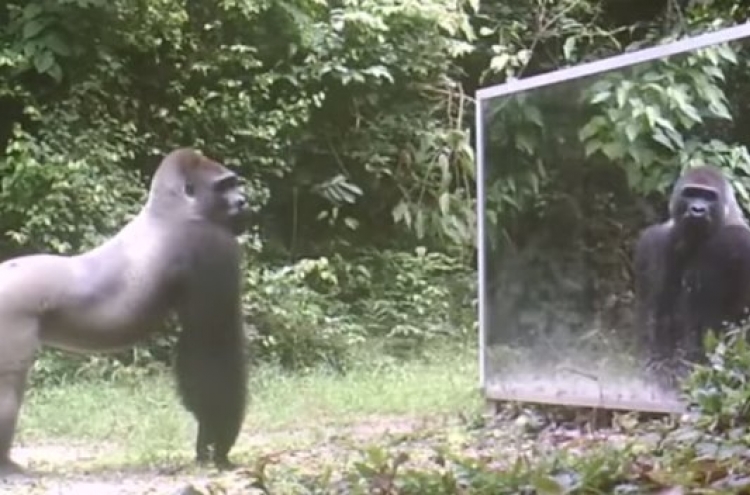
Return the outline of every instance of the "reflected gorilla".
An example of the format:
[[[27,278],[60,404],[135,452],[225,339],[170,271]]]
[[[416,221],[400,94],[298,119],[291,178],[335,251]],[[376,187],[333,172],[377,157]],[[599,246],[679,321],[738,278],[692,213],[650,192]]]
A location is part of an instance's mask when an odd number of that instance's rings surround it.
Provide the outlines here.
[[[214,463],[221,468],[229,468],[228,453],[235,442],[244,417],[246,394],[246,362],[241,310],[240,248],[236,238],[246,227],[249,210],[237,176],[224,166],[190,149],[178,149],[166,155],[153,177],[147,202],[136,217],[112,238],[92,250],[76,256],[38,254],[11,259],[0,264],[0,475],[22,470],[9,456],[29,371],[41,345],[81,353],[121,350],[132,346],[160,328],[167,316],[174,311],[182,328],[177,345],[176,371],[179,392],[186,408],[193,413],[198,423],[196,451],[198,461],[208,460],[212,449]]]
[[[750,302],[750,229],[738,204],[730,183],[719,169],[709,166],[700,166],[686,170],[675,185],[670,200],[668,221],[650,226],[643,231],[636,244],[634,264],[635,269],[636,318],[639,332],[644,334],[644,345],[652,361],[663,362],[675,358],[678,348],[682,348],[688,361],[700,361],[704,359],[702,345],[705,332],[709,329],[720,332],[729,324],[739,323],[745,316]]]

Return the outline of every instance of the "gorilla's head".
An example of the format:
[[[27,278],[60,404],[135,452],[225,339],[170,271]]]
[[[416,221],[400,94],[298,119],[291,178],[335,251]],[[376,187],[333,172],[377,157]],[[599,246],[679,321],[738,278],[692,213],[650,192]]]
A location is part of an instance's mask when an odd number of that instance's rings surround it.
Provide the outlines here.
[[[675,226],[681,234],[693,240],[703,240],[710,236],[715,230],[726,223],[728,217],[741,214],[737,205],[729,183],[719,169],[709,166],[699,166],[687,170],[678,181],[673,190],[670,202],[670,216]]]
[[[179,212],[187,212],[186,217],[204,220],[226,227],[238,236],[248,228],[250,217],[250,210],[246,196],[242,190],[239,177],[223,165],[207,158],[192,149],[183,148],[174,151],[167,155],[153,178],[149,200],[150,208],[157,213],[172,215]]]

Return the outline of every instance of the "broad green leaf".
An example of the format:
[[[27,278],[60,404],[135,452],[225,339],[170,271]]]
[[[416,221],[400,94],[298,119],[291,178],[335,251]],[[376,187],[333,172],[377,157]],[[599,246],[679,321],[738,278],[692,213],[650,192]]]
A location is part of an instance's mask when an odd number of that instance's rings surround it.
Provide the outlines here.
[[[71,50],[66,41],[61,38],[58,33],[50,32],[45,35],[42,39],[42,42],[51,50],[57,54],[63,56],[71,56]]]
[[[662,131],[657,129],[652,135],[652,139],[658,143],[662,144],[664,146],[668,149],[672,151],[676,151],[674,144]]]
[[[439,197],[439,204],[440,210],[443,215],[447,215],[449,211],[450,203],[450,197],[448,192],[442,192]]]
[[[510,59],[509,54],[505,53],[496,56],[491,59],[490,64],[491,69],[496,72],[500,72],[505,69]]]
[[[569,36],[565,41],[563,45],[563,53],[564,59],[568,61],[572,61],[576,51],[577,38],[573,36]]]
[[[601,103],[607,100],[611,97],[611,92],[609,91],[602,91],[597,93],[596,93],[592,99],[591,97],[591,104],[594,105]]]
[[[24,24],[23,31],[23,35],[24,39],[28,40],[35,37],[51,23],[50,18],[36,18],[31,20]]]
[[[36,70],[40,73],[44,74],[49,72],[51,68],[55,63],[54,57],[51,52],[47,51],[43,51],[37,53],[34,58],[34,63]]]
[[[635,142],[639,136],[640,130],[637,125],[631,121],[625,125],[625,133],[626,137],[630,143]]]

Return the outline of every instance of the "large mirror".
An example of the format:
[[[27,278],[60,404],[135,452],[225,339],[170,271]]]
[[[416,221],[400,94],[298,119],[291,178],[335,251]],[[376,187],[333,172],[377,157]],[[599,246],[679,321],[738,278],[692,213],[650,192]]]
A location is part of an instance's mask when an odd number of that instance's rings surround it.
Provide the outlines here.
[[[748,206],[742,170],[747,167],[747,151],[741,139],[741,110],[732,107],[732,73],[750,30],[741,26],[579,67],[480,91],[478,105],[480,232],[480,310],[482,377],[483,390],[490,400],[513,400],[653,411],[679,411],[682,406],[673,375],[649,361],[645,330],[635,319],[633,248],[643,227],[667,220],[666,194],[682,170],[698,163],[714,163],[730,174],[742,207]],[[675,353],[682,344],[675,338]]]

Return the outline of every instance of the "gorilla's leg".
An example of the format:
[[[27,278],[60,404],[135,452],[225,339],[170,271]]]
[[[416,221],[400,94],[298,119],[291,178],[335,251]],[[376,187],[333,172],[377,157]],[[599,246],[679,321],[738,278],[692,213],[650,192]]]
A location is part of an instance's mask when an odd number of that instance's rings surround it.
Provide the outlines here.
[[[3,323],[0,330],[12,329],[12,332],[1,332],[0,337],[0,477],[11,474],[23,472],[23,468],[11,460],[10,452],[15,434],[18,419],[24,396],[28,374],[34,361],[35,354],[40,345],[39,338],[39,325],[36,318],[13,312],[0,312],[0,319]],[[12,303],[17,296],[12,293],[1,293],[2,298]],[[11,279],[12,273],[6,272],[2,274]]]
[[[209,449],[210,441],[209,436],[205,422],[199,422],[196,443],[196,461],[202,464],[208,462],[210,459],[210,453]]]
[[[226,469],[233,467],[228,458],[228,454],[238,435],[242,424],[245,401],[245,393],[246,371],[241,353],[242,343],[228,339],[221,341],[221,345],[215,342],[210,343],[184,332],[179,340],[176,366],[181,394],[186,408],[194,414],[198,423],[196,446],[196,460],[202,463],[212,458],[217,468]]]
[[[13,474],[23,473],[23,468],[10,459],[10,454],[20,410],[23,400],[28,372],[28,368],[21,369],[0,371],[0,478]]]
[[[239,434],[242,423],[242,417],[237,413],[243,409],[244,405],[237,403],[237,395],[224,394],[223,401],[217,401],[217,405],[224,405],[225,410],[221,411],[216,410],[211,417],[213,421],[205,422],[209,425],[216,425],[212,428],[211,435],[213,442],[214,449],[213,456],[214,462],[219,469],[231,469],[234,465],[228,460],[228,455]],[[235,391],[237,387],[229,389]]]
[[[0,375],[0,477],[16,473],[22,472],[22,468],[10,459],[9,454],[13,441],[21,404],[22,400],[22,392],[20,393],[19,383],[23,384],[24,373],[14,372],[5,372]]]
[[[239,249],[233,237],[226,237],[232,242],[214,243],[215,257],[201,256],[191,260],[192,272],[185,279],[177,314],[183,328],[178,340],[175,367],[179,391],[186,408],[193,413],[199,425],[196,453],[198,460],[212,449],[211,454],[217,467],[230,468],[227,456],[239,433],[243,422],[245,409],[247,374],[240,284]]]

